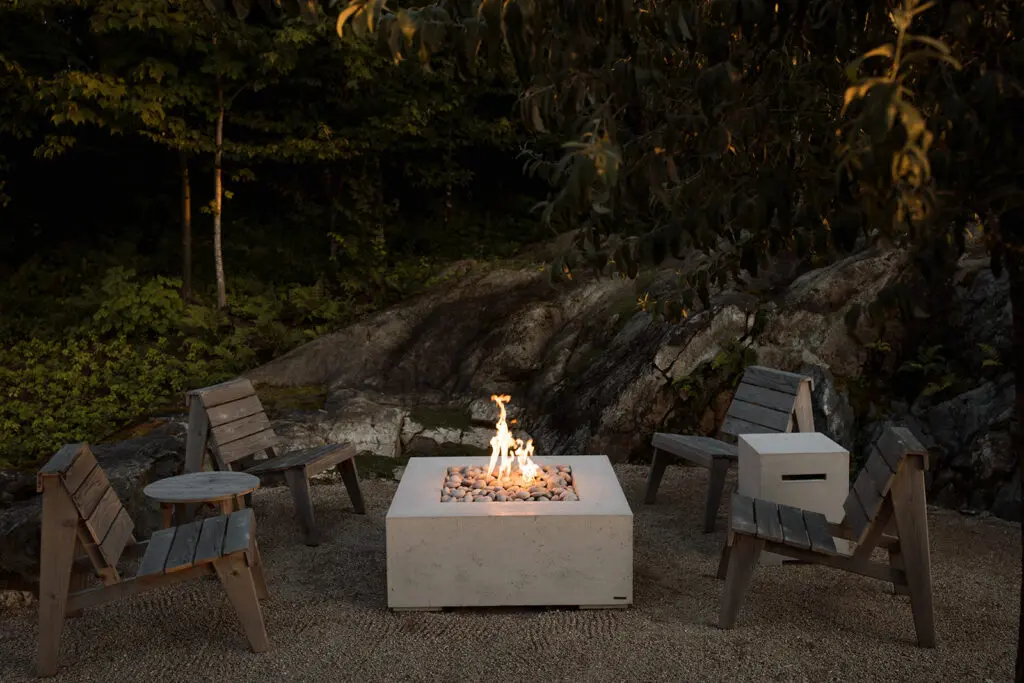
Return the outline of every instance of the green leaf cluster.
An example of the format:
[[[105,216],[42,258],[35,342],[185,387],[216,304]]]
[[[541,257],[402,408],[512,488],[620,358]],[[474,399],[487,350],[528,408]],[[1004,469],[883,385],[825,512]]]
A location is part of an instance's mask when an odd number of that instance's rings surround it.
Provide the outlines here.
[[[233,282],[238,299],[227,317],[208,304],[183,302],[179,296],[180,280],[166,277],[141,277],[131,270],[118,267],[108,270],[97,285],[87,284],[57,304],[74,312],[80,322],[70,327],[66,318],[56,317],[48,321],[32,320],[31,335],[25,327],[6,325],[0,328],[0,392],[0,465],[30,467],[63,443],[82,440],[100,441],[129,422],[161,411],[180,412],[184,390],[227,379],[346,322],[359,311],[335,296],[321,283],[310,286],[270,287],[255,280]]]

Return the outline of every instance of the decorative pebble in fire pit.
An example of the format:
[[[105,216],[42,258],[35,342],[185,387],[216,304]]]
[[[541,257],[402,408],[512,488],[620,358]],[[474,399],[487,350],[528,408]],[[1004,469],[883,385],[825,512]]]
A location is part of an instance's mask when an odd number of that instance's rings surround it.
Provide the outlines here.
[[[500,477],[489,474],[484,468],[457,466],[449,467],[441,489],[441,502],[466,503],[521,502],[578,501],[579,497],[575,487],[571,467],[562,465],[545,465],[539,467],[539,472],[529,480],[524,479],[520,471],[516,471],[507,476]]]

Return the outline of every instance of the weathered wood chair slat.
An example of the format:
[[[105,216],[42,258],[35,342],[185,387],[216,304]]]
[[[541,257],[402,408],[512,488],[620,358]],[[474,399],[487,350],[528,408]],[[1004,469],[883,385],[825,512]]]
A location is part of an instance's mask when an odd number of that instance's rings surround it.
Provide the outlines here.
[[[290,489],[308,545],[318,545],[319,533],[310,496],[309,478],[332,467],[338,468],[357,514],[365,514],[365,509],[354,458],[356,449],[350,444],[332,444],[280,454],[275,451],[280,439],[274,431],[250,380],[240,378],[216,385],[190,391],[187,397],[189,408],[189,425],[186,443],[186,472],[200,472],[208,454],[215,468],[223,470],[238,469],[257,476],[283,475]],[[255,456],[266,452],[267,459],[255,462]]]
[[[195,550],[194,563],[201,563],[215,559],[225,554],[224,549],[224,543],[229,515],[220,515],[204,521]]]
[[[716,438],[699,436],[656,433],[652,439],[654,455],[647,483],[644,502],[650,504],[655,502],[658,488],[670,460],[681,458],[711,471],[705,507],[704,531],[714,531],[715,522],[724,492],[726,473],[738,457],[735,441],[739,435],[789,432],[796,428],[802,432],[814,432],[811,398],[813,383],[810,377],[759,366],[751,366],[746,368]]]
[[[176,527],[175,536],[165,560],[164,571],[169,572],[179,571],[190,568],[193,564],[196,549],[203,524],[203,520],[198,520]]]
[[[778,505],[778,515],[783,534],[783,542],[791,546],[806,549],[811,548],[811,542],[802,510],[786,505]]]
[[[218,575],[240,618],[253,651],[265,651],[269,646],[258,600],[268,595],[255,537],[255,517],[250,509],[156,532],[149,541],[136,542],[132,520],[120,502],[86,443],[65,445],[38,471],[37,486],[43,497],[42,538],[39,607],[38,675],[49,677],[57,673],[61,635],[66,617],[85,609],[157,587],[212,574]],[[123,581],[117,567],[123,557],[141,557],[135,577]],[[82,586],[88,564],[105,586],[72,591],[72,586]],[[84,549],[86,558],[75,558]],[[224,541],[230,538],[230,551]]]
[[[882,580],[893,584],[895,592],[909,595],[919,644],[924,647],[935,647],[935,633],[924,478],[928,465],[927,453],[910,432],[902,428],[889,428],[872,451],[845,503],[846,516],[841,524],[829,524],[823,514],[736,495],[732,496],[728,538],[720,560],[718,576],[726,581],[719,614],[719,626],[730,629],[735,625],[743,598],[762,550]],[[889,556],[888,565],[872,561],[871,554],[876,547],[887,549]],[[853,553],[840,552],[835,544],[836,537],[855,542]],[[888,536],[886,531],[894,519],[897,536]],[[781,540],[776,525],[782,526]]]
[[[211,436],[216,444],[220,447],[247,437],[251,437],[265,431],[272,431],[272,427],[265,413],[261,412],[230,422],[225,423],[218,427],[213,428]]]
[[[144,556],[140,563],[137,573],[138,577],[162,574],[166,564],[167,556],[170,551],[177,530],[175,526],[155,532],[150,538]]]
[[[104,536],[103,540],[99,544],[99,552],[109,566],[115,566],[127,546],[134,541],[134,524],[126,510],[122,508],[118,513],[113,524]]]

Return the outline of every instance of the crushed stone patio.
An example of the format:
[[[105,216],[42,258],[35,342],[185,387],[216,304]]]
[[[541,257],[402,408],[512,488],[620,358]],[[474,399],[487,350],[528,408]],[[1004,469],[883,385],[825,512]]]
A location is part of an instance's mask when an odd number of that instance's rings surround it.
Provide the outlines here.
[[[952,511],[929,509],[938,648],[917,648],[908,597],[894,596],[887,584],[822,567],[797,565],[758,568],[734,631],[714,627],[723,583],[713,578],[725,533],[723,512],[717,533],[700,533],[707,471],[672,466],[665,475],[656,506],[641,505],[647,466],[614,466],[635,514],[635,605],[625,610],[458,610],[440,613],[390,613],[386,608],[384,518],[398,483],[372,479],[362,482],[368,514],[355,516],[341,482],[313,487],[314,503],[325,541],[316,549],[303,545],[287,487],[264,489],[256,492],[257,532],[272,597],[262,603],[272,650],[263,654],[251,654],[225,593],[212,576],[92,609],[66,623],[58,681],[315,681],[389,682],[470,680],[623,682],[684,681],[999,681],[1012,679],[1019,604],[1021,538],[1019,525],[985,517],[966,517]],[[34,606],[0,606],[0,682],[34,681],[37,626]]]

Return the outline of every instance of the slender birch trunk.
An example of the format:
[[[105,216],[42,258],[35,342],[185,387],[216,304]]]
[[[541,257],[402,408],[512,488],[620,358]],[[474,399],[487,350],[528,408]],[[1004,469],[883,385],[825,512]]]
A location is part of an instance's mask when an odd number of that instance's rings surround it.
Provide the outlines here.
[[[187,153],[181,150],[180,155],[181,183],[181,225],[182,247],[182,285],[181,296],[186,301],[190,301],[192,297],[192,230],[191,207],[191,187]]]
[[[222,247],[222,204],[223,196],[222,177],[223,131],[225,112],[223,90],[222,86],[218,83],[217,91],[218,103],[218,116],[216,126],[216,147],[214,165],[214,213],[213,217],[214,251],[217,292],[217,309],[224,309],[227,305],[227,300]]]

